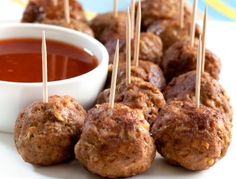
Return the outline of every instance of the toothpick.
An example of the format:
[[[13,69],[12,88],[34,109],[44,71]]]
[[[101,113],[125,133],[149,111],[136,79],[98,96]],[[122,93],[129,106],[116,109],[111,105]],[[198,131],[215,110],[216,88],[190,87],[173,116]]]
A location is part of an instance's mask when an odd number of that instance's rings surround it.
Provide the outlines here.
[[[48,103],[48,88],[47,81],[48,83],[47,70],[47,49],[46,42],[45,31],[43,31],[42,36],[42,71],[43,77],[42,75],[43,81],[43,101],[44,103]]]
[[[58,0],[53,0],[53,5],[56,6],[58,5]]]
[[[134,29],[135,23],[135,6],[136,0],[132,0],[131,5],[131,37],[133,40],[134,36],[134,31],[135,27]]]
[[[110,89],[109,104],[112,109],[114,107],[115,95],[116,87],[117,75],[119,60],[119,40],[117,40],[116,50],[115,53],[113,65],[112,76],[111,87]]]
[[[130,84],[131,82],[131,27],[130,12],[129,8],[128,7],[127,13],[126,28],[126,85]]]
[[[196,84],[195,89],[196,105],[198,109],[200,105],[200,92],[201,88],[200,90],[201,84],[201,66],[202,58],[201,60],[202,56],[202,38],[200,34],[198,48],[197,59],[196,74]]]
[[[64,8],[65,18],[67,23],[70,24],[70,7],[69,0],[64,0]]]
[[[193,6],[192,17],[191,31],[190,34],[190,41],[192,48],[194,45],[195,36],[196,22],[197,8],[198,4],[198,0],[194,0]]]
[[[135,40],[134,43],[135,41],[134,46],[134,64],[135,66],[139,66],[139,61],[140,45],[140,38],[141,22],[141,0],[138,0],[138,8],[136,22]]]
[[[203,30],[202,43],[202,73],[204,72],[205,68],[205,55],[206,41],[206,34],[207,20],[207,6],[205,9],[203,24],[203,28],[202,32]]]
[[[113,6],[113,10],[114,16],[116,18],[118,15],[118,0],[114,0],[113,4],[114,2]]]
[[[181,29],[184,28],[184,0],[179,0],[179,25]]]

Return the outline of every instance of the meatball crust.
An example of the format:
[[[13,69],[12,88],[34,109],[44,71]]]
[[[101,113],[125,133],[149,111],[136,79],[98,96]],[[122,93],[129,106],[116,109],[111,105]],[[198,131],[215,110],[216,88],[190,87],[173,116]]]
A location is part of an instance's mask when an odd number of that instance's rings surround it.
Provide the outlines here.
[[[163,72],[162,71],[159,66],[149,61],[145,61],[141,60],[139,62],[139,66],[131,66],[131,76],[140,78],[145,81],[150,83],[161,90],[165,89],[166,83]],[[121,63],[118,70],[117,80],[118,79],[117,83],[119,84],[122,80],[126,78],[126,65],[125,63]]]
[[[197,53],[197,46],[191,47],[191,44],[187,41],[179,41],[172,45],[166,52],[163,59],[162,64],[162,68],[164,72],[165,77],[168,83],[174,77],[176,77],[182,74],[196,69]],[[205,60],[205,71],[209,73],[213,78],[218,80],[221,67],[220,59],[210,51],[206,49]]]
[[[139,109],[143,111],[146,120],[152,125],[154,121],[155,121],[158,114],[159,109],[163,107],[165,105],[165,101],[163,95],[160,91],[160,90],[150,83],[146,82],[139,78],[133,77],[132,76],[131,83],[132,84],[126,85],[126,81],[124,80],[119,84],[117,85],[116,89],[116,93],[115,100],[117,103],[121,103],[126,105],[134,109]],[[110,91],[110,89],[106,89],[98,95],[97,102],[99,104],[105,103],[109,101]]]
[[[213,165],[226,154],[228,148],[231,140],[231,130],[232,124],[218,111],[208,107],[201,105],[198,109],[193,102],[189,101],[179,101],[173,100],[164,107],[160,112],[157,119],[152,127],[151,131],[156,143],[157,151],[172,164],[177,164],[187,169],[192,170],[202,170],[207,169]]]
[[[43,8],[34,1],[32,0],[30,0],[27,5],[26,9],[24,11],[23,16],[21,20],[23,22],[29,22],[29,23],[33,22],[37,22],[41,20],[44,16],[44,12]]]
[[[49,103],[38,102],[34,102],[23,111],[18,117],[16,121],[15,128],[15,132],[14,136],[16,148],[23,159],[27,162],[38,165],[47,166],[56,164],[61,163],[74,158],[73,150],[75,145],[79,139],[82,129],[86,113],[80,104],[74,99],[68,96],[53,96],[49,98]]]
[[[114,17],[113,13],[109,12],[110,13],[98,14],[91,22],[91,27],[93,30],[95,34],[95,38],[97,39],[104,44],[111,38],[118,39],[125,39],[126,33],[126,13],[124,12],[119,12],[118,16],[116,17]]]
[[[105,44],[105,46],[108,52],[109,56],[109,64],[113,64],[116,48],[117,43],[117,39],[113,38],[110,38]],[[126,61],[126,40],[124,38],[120,38],[122,39],[119,39],[119,63],[125,63]],[[131,46],[131,51],[133,50],[132,47],[132,43]],[[132,52],[131,55],[132,57]]]
[[[115,104],[114,108],[110,108],[108,104],[103,104],[96,106],[88,112],[82,134],[81,138],[75,147],[76,158],[90,171],[103,177],[113,178],[134,176],[144,172],[149,169],[155,156],[155,147],[154,142],[149,133],[149,125],[146,121],[141,111],[132,109],[122,104]]]
[[[231,105],[230,104],[230,100],[226,92],[220,84],[219,82],[214,79],[207,73],[203,73],[201,79],[201,93],[200,100],[202,104],[206,106],[214,109],[219,110],[224,114],[225,114],[228,120],[232,121],[233,114]],[[165,89],[164,92],[165,99],[168,101],[172,100],[176,98],[180,100],[191,100],[195,101],[195,89],[196,75],[196,71],[192,71],[187,73],[186,73],[179,76],[173,79],[168,85]]]
[[[160,64],[163,53],[163,45],[161,40],[160,37],[152,33],[148,32],[144,33],[141,33],[140,42],[140,56],[139,58],[143,60],[150,61],[157,64]],[[134,47],[134,44],[133,45]]]
[[[140,78],[145,81],[148,82],[149,82],[161,90],[162,90],[165,88],[166,84],[166,82],[162,71],[159,66],[151,62],[147,61],[140,60],[139,62],[139,66],[131,66],[131,76]],[[126,64],[124,63],[120,63],[119,66],[117,77],[117,84],[121,83],[126,77]],[[112,65],[110,65],[109,68],[109,72],[107,82],[108,83],[107,86],[109,87],[111,82],[112,70]]]
[[[44,20],[40,22],[42,23],[54,25],[60,26],[72,29],[78,31],[82,32],[88,34],[86,35],[94,36],[94,34],[92,30],[87,23],[73,19],[71,19],[69,25],[66,20],[67,19],[56,20],[44,19]]]
[[[145,33],[143,31],[140,36],[140,51],[139,58],[145,61],[150,61],[157,64],[160,64],[163,54],[163,46],[160,37],[154,34],[149,32]],[[113,63],[114,56],[115,52],[116,42],[117,44],[117,39],[110,39],[105,45],[107,49],[110,56],[110,62],[108,63]],[[120,55],[121,59],[120,62],[125,62],[126,50],[126,43],[124,39],[121,39],[120,42]],[[134,41],[132,41],[131,44],[131,57],[134,58]]]
[[[56,7],[53,3],[53,0],[30,0],[23,14],[22,21],[23,22],[40,22],[46,18],[47,19],[56,20],[60,20],[65,18],[64,11],[64,2],[60,0],[59,2],[58,0],[58,4]],[[87,22],[85,14],[82,6],[78,1],[74,0],[69,0],[70,6],[70,15],[72,19],[75,19],[80,21]]]
[[[189,38],[190,28],[191,24],[186,22],[184,28],[180,28],[179,24],[177,20],[158,20],[148,27],[147,32],[150,32],[155,34],[156,35],[160,36],[161,39],[163,44],[163,50],[164,52],[172,45],[176,42],[181,41],[185,41],[189,40],[190,36]],[[197,24],[195,34],[196,39],[197,37],[198,39],[201,31],[199,26]]]
[[[176,19],[177,16],[178,18],[178,1],[174,0],[143,0],[142,3],[141,7],[142,11],[142,27],[145,29],[155,21],[160,19]]]

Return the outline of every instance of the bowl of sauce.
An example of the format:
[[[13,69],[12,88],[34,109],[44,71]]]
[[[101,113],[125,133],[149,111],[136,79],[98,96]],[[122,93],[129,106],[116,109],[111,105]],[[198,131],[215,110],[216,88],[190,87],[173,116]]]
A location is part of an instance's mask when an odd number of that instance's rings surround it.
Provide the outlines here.
[[[0,40],[0,80],[3,81],[30,83],[38,82],[42,82],[42,70],[41,47],[41,39],[32,39],[23,38],[21,39],[14,39]],[[97,58],[95,56],[80,48],[54,40],[47,40],[47,44],[48,60],[47,58],[48,66],[48,81],[56,81],[68,79],[82,75],[96,68],[98,64]]]
[[[103,45],[93,38],[80,32],[60,27],[48,25],[36,24],[4,24],[0,26],[0,116],[1,120],[0,125],[0,131],[13,132],[14,124],[17,117],[21,110],[34,101],[42,99],[42,92],[43,88],[42,81],[41,38],[43,29],[46,33],[48,65],[48,85],[49,95],[68,95],[75,98],[87,109],[91,107],[94,103],[98,94],[104,86],[107,77],[108,61],[108,53]]]

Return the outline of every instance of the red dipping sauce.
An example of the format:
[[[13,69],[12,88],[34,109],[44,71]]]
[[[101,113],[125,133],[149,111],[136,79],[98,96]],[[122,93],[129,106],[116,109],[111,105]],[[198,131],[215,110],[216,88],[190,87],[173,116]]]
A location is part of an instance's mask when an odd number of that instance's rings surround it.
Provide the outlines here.
[[[42,82],[42,68],[41,45],[41,39],[12,39],[8,40],[0,40],[0,81],[21,82]],[[75,77],[86,73],[94,69],[99,64],[95,56],[83,49],[71,45],[56,41],[51,40],[47,40],[48,68],[48,81],[54,81],[67,79]]]

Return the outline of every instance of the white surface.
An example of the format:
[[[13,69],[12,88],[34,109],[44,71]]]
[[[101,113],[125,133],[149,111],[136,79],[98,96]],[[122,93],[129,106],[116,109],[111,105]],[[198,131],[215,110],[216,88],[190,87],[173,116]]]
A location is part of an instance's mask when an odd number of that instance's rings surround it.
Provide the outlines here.
[[[76,161],[67,164],[50,167],[39,167],[33,166],[24,162],[17,153],[15,149],[12,135],[6,134],[0,134],[0,178],[37,178],[41,179],[45,178],[86,179],[94,179],[99,177],[92,175],[87,171]],[[215,22],[208,24],[208,35],[207,46],[214,52],[221,57],[223,66],[221,76],[221,82],[228,92],[231,97],[233,106],[236,106],[236,84],[235,79],[236,75],[235,62],[236,55],[235,55],[236,29],[236,24],[220,23]],[[200,179],[218,179],[226,178],[228,179],[236,177],[235,170],[236,148],[236,140],[233,131],[233,140],[226,156],[210,169],[202,172],[192,172],[184,170],[184,169],[167,165],[163,159],[158,156],[151,168],[147,173],[133,178],[158,179]],[[235,127],[235,120],[234,125]]]
[[[89,36],[79,32],[56,26],[43,25],[37,24],[4,24],[0,26],[0,39],[19,38],[42,38],[42,31],[45,30],[47,39],[56,40],[82,48],[86,49],[97,57],[99,65],[96,68],[89,72],[80,76],[64,80],[52,82],[48,82],[48,87],[49,95],[68,95],[73,97],[79,101],[85,108],[91,107],[94,103],[98,94],[104,86],[107,77],[108,61],[108,55],[107,51],[103,45],[93,38]],[[42,83],[17,83],[0,81],[0,131],[9,132],[13,132],[16,117],[17,117],[20,111],[35,100],[42,100]]]
[[[13,2],[12,0],[0,0],[0,22],[10,22],[19,21],[22,16],[24,9],[22,4],[20,3]],[[25,1],[27,0],[23,0]]]

